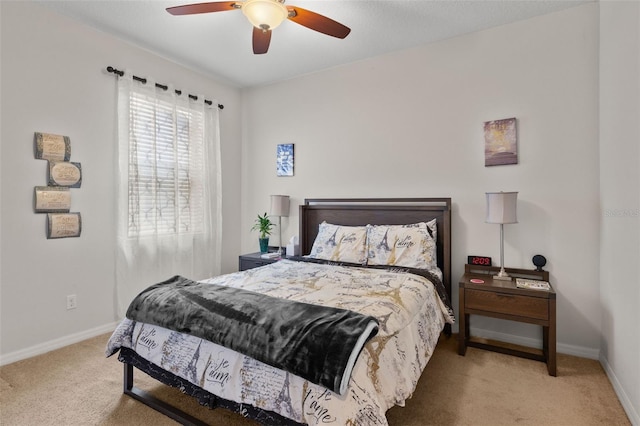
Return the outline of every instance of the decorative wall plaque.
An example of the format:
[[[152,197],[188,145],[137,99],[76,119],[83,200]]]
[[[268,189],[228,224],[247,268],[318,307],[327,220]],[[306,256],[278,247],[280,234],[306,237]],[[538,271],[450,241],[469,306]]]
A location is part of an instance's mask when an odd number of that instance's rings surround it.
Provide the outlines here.
[[[82,226],[81,213],[75,212],[73,213],[51,213],[47,214],[47,239],[53,239],[75,237],[80,237]]]
[[[35,159],[41,159],[59,161],[69,161],[71,154],[70,138],[66,136],[44,133],[35,132],[34,139]]]
[[[71,194],[69,188],[65,187],[36,186],[34,189],[34,209],[36,213],[64,213],[69,212],[71,203]]]
[[[81,164],[76,162],[49,161],[48,176],[48,186],[60,186],[72,188],[78,188],[81,186],[82,176]]]

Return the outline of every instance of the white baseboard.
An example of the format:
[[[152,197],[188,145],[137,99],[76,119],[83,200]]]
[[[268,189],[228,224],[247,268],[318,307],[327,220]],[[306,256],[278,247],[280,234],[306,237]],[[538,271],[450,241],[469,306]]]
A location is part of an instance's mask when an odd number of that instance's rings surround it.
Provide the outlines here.
[[[6,354],[0,356],[0,365],[4,365],[25,359],[67,346],[105,333],[112,332],[120,322],[113,322],[115,323],[108,324],[53,340],[24,349]]]
[[[640,426],[640,415],[639,411],[640,407],[634,407],[630,399],[622,387],[618,379],[607,360],[603,355],[599,360],[605,371],[628,417],[632,425],[636,426]]]
[[[542,349],[542,340],[530,338],[482,329],[478,329],[471,327],[471,336],[485,338],[518,345]],[[583,347],[560,343],[557,343],[556,351],[559,353],[585,358],[599,360],[600,352],[598,348],[589,348]]]

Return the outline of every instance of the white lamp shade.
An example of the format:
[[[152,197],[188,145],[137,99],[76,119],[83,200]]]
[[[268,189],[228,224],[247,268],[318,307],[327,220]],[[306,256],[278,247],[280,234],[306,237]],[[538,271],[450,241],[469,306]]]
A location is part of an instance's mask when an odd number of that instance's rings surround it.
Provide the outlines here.
[[[289,196],[285,195],[271,195],[271,204],[270,215],[275,216],[288,217],[290,204]]]
[[[518,192],[486,192],[486,218],[485,222],[497,224],[506,224],[517,223],[517,196]]]
[[[242,6],[242,11],[244,14],[254,27],[266,30],[273,30],[288,17],[288,11],[283,4],[276,0],[246,0]]]

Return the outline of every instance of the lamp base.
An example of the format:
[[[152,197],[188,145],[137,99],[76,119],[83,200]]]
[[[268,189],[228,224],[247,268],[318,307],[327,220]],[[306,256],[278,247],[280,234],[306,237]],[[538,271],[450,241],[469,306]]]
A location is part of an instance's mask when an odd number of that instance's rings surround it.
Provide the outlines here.
[[[498,274],[494,275],[493,278],[495,280],[500,280],[511,281],[512,279],[512,277],[506,273],[503,267],[501,267],[501,269]]]
[[[498,280],[511,281],[512,279],[512,277],[508,275],[506,276],[494,275],[493,278],[494,280]]]

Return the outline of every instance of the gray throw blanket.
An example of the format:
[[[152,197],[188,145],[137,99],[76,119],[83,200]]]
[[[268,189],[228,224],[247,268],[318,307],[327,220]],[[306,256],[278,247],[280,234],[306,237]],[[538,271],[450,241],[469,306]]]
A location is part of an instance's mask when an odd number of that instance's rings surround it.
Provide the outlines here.
[[[378,324],[375,318],[346,310],[281,299],[246,290],[212,284],[195,282],[180,276],[176,276],[168,280],[151,286],[138,295],[129,306],[126,316],[132,320],[152,324],[205,339],[251,357],[272,366],[292,373],[340,394],[345,392],[355,361],[366,341],[377,334]]]

